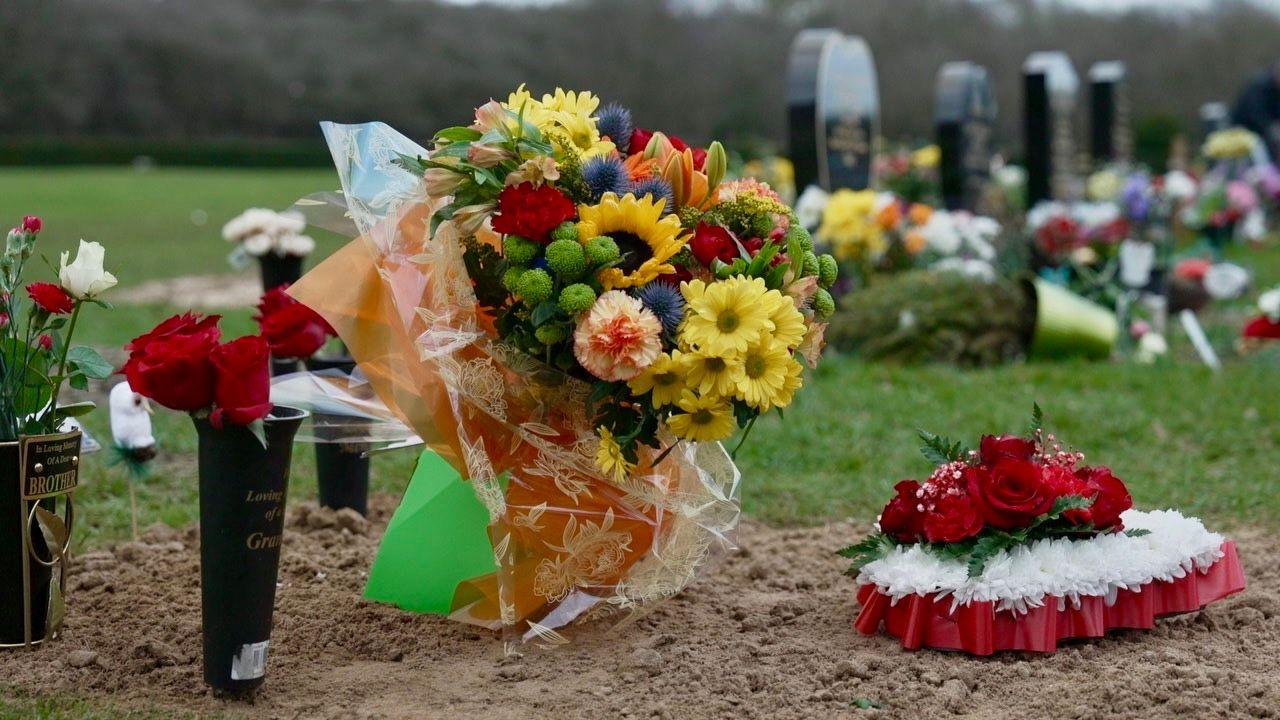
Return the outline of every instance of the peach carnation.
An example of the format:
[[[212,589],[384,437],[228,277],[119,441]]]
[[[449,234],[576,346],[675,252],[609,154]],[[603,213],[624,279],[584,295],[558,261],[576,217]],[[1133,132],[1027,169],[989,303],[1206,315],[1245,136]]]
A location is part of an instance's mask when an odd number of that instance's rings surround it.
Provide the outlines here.
[[[638,300],[622,291],[613,290],[602,294],[576,329],[574,335],[574,352],[578,362],[593,375],[605,381],[627,381],[636,377],[655,361],[661,352],[661,325],[657,317]]]

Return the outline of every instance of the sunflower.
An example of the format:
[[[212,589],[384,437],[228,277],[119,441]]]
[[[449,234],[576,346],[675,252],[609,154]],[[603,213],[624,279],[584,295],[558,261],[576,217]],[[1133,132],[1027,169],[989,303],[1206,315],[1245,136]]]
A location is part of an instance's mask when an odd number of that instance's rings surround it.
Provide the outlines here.
[[[683,412],[672,415],[667,424],[670,431],[679,438],[699,442],[723,440],[733,433],[736,425],[730,405],[726,400],[712,396],[697,396],[686,390],[677,405]]]
[[[681,341],[710,354],[723,355],[742,352],[763,333],[773,331],[774,326],[769,317],[773,305],[765,301],[768,292],[763,279],[738,276],[708,285],[699,280],[683,283],[681,289],[687,302],[686,317],[681,333]]]
[[[785,347],[767,335],[762,335],[759,341],[748,347],[740,363],[736,364],[734,375],[734,395],[758,410],[765,411],[781,403],[787,383],[787,365],[795,363]]]
[[[733,394],[736,367],[740,361],[735,354],[720,355],[700,351],[683,353],[681,357],[685,387],[695,390],[705,395],[715,395],[724,396]]]
[[[611,432],[605,427],[601,426],[597,430],[600,440],[596,456],[597,467],[607,476],[619,483],[635,466],[626,460],[618,443]]]
[[[597,236],[607,236],[613,239],[621,251],[622,257],[618,265],[599,271],[598,279],[605,290],[643,286],[661,275],[675,273],[675,267],[667,261],[685,246],[688,238],[683,232],[679,219],[673,214],[662,217],[666,201],[648,196],[640,200],[630,193],[619,197],[613,193],[606,193],[597,205],[579,205],[579,237],[582,244]]]
[[[639,376],[629,381],[628,385],[633,395],[637,396],[652,392],[652,405],[658,407],[678,402],[685,387],[684,366],[680,350],[674,350],[669,354],[663,353]]]

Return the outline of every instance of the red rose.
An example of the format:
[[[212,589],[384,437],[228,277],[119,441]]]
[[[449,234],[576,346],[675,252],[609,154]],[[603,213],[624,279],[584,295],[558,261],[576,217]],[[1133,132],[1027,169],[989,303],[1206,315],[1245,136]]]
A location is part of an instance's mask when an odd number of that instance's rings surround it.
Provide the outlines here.
[[[921,484],[913,480],[903,480],[895,485],[896,496],[887,504],[880,515],[879,524],[882,532],[901,542],[917,542],[923,530],[923,514],[918,510],[919,501],[916,494]]]
[[[258,323],[263,337],[269,345],[271,354],[278,357],[297,358],[309,358],[323,346],[327,338],[335,334],[330,325],[318,314],[286,293],[287,285],[282,285],[265,293],[258,304],[258,313],[254,318]]]
[[[928,541],[934,543],[949,543],[958,542],[975,536],[983,530],[984,524],[983,516],[970,497],[962,493],[958,495],[945,495],[935,503],[933,510],[925,514],[923,529]]]
[[[991,465],[1005,459],[1020,460],[1030,460],[1035,452],[1035,442],[1013,435],[1003,435],[999,436],[985,435],[980,439],[980,454],[984,463]]]
[[[225,424],[246,425],[267,415],[273,407],[270,401],[269,347],[264,339],[258,336],[245,336],[219,346],[213,353],[212,362],[216,375],[214,409],[210,417],[211,424],[216,428],[221,428]]]
[[[672,135],[666,135],[675,150],[682,152],[687,149],[691,149],[696,170],[704,170],[707,151],[703,148],[692,148],[679,137]],[[634,128],[628,146],[628,154],[635,154],[644,152],[653,136],[655,131],[638,128]]]
[[[969,495],[974,499],[987,523],[999,529],[1010,530],[1028,526],[1035,518],[1051,509],[1055,499],[1050,488],[1043,481],[1040,467],[1026,460],[1004,459],[989,468],[973,467],[967,469],[966,476]]]
[[[1096,492],[1093,503],[1088,510],[1089,517],[1095,528],[1101,530],[1114,528],[1123,529],[1120,519],[1121,514],[1133,506],[1132,498],[1123,482],[1113,474],[1111,470],[1105,466],[1080,468],[1075,474],[1089,490],[1090,495]]]
[[[211,406],[214,398],[214,370],[211,357],[219,342],[220,332],[217,326],[220,316],[214,315],[202,319],[197,315],[189,313],[168,318],[151,331],[135,339],[124,347],[131,353],[122,370],[133,390],[167,408],[182,411],[192,411]]]
[[[42,221],[40,217],[32,215],[29,215],[24,217],[22,225],[22,229],[33,234],[39,233],[42,228]]]
[[[1261,315],[1249,321],[1242,330],[1242,336],[1245,338],[1262,339],[1280,339],[1280,323],[1275,322],[1265,315]]]
[[[505,187],[498,196],[498,212],[492,219],[492,229],[498,233],[518,235],[542,244],[548,243],[550,232],[559,225],[575,216],[576,208],[572,200],[555,188],[547,184],[536,187],[530,182]]]
[[[47,334],[41,334],[37,341],[39,347],[46,351],[53,351],[53,340],[51,336]]]
[[[695,232],[689,243],[690,250],[697,260],[705,266],[710,267],[713,260],[717,259],[725,263],[730,263],[739,256],[737,245],[731,233],[725,227],[700,222],[695,228]]]
[[[74,302],[72,297],[58,285],[46,282],[35,282],[26,286],[27,294],[40,309],[46,312],[56,314],[69,314],[74,308]]]

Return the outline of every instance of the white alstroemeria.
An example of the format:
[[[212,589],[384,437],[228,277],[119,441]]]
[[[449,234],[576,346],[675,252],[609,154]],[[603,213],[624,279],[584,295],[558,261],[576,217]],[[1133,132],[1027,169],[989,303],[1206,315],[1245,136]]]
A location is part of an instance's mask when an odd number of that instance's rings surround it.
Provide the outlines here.
[[[1137,362],[1144,364],[1152,364],[1168,353],[1169,349],[1167,342],[1163,335],[1155,332],[1147,332],[1139,339],[1134,357]]]
[[[799,223],[807,229],[812,230],[818,227],[821,222],[824,211],[830,200],[830,194],[816,185],[808,185],[798,198],[795,209]]]
[[[1215,300],[1226,300],[1238,298],[1245,293],[1250,281],[1250,274],[1246,269],[1236,264],[1223,262],[1212,265],[1206,272],[1203,281],[1203,285],[1207,293]]]
[[[1263,293],[1259,296],[1257,304],[1259,310],[1273,322],[1280,322],[1280,287],[1276,287]]]
[[[59,277],[61,287],[74,297],[82,300],[94,297],[118,284],[116,277],[104,269],[105,248],[97,242],[87,242],[81,239],[75,260],[69,263],[70,253],[65,251],[61,254]]]

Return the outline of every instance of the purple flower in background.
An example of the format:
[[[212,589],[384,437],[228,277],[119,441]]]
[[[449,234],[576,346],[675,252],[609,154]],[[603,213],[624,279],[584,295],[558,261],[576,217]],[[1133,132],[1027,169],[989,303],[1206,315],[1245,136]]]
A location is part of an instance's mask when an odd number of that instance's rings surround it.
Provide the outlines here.
[[[1142,223],[1146,221],[1150,208],[1150,199],[1147,191],[1149,183],[1148,177],[1142,173],[1133,173],[1128,178],[1121,194],[1121,199],[1127,218],[1134,223]]]

